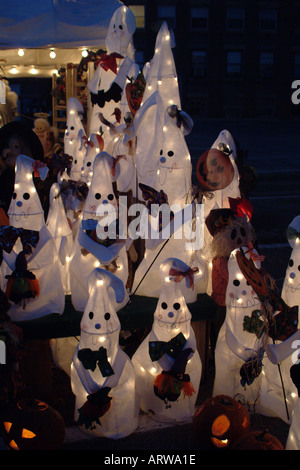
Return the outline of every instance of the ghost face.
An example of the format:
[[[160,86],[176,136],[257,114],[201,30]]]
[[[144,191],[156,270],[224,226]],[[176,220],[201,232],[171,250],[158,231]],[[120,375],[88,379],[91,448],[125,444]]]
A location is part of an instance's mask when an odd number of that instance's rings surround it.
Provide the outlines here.
[[[35,220],[38,216],[43,218],[43,211],[40,204],[39,198],[37,194],[36,190],[33,184],[29,185],[22,184],[16,183],[14,189],[10,206],[8,212],[10,224],[16,227],[30,228],[31,229],[38,230],[42,227],[35,225]]]
[[[286,301],[289,305],[293,305],[300,304],[300,242],[296,241],[290,258],[288,264],[286,272],[285,280],[283,288],[283,292]]]
[[[93,303],[93,307],[87,308],[83,316],[81,323],[81,337],[80,341],[81,347],[88,347],[95,351],[102,346],[112,353],[112,348],[117,347],[120,329],[120,325],[113,310],[108,304],[103,306],[101,309]]]
[[[129,8],[125,7],[120,7],[114,14],[111,20],[106,38],[106,45],[107,49],[110,53],[115,52],[125,56],[127,55],[127,49],[130,41],[135,30],[135,19],[133,14]]]
[[[226,304],[228,307],[232,307],[236,309],[254,308],[255,307],[259,308],[260,303],[255,292],[246,280],[239,268],[237,262],[234,257],[229,260],[228,265],[229,276],[226,294]]]
[[[154,323],[153,328],[158,338],[162,340],[175,336],[179,333],[182,332],[187,339],[189,335],[191,315],[187,307],[183,295],[171,295],[161,295],[158,302],[157,308],[154,315]]]
[[[99,220],[104,216],[99,215],[105,212],[118,214],[118,208],[117,199],[114,193],[112,185],[103,185],[99,190],[92,187],[90,188],[87,200],[86,201],[83,212],[84,218],[91,218]],[[103,190],[100,192],[101,188]]]

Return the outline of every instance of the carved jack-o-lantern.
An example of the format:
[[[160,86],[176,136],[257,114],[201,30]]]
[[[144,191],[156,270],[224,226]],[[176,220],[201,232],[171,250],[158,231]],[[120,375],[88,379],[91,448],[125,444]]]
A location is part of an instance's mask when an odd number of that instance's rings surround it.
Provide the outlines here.
[[[196,173],[200,188],[204,191],[210,191],[221,190],[227,187],[232,182],[234,175],[234,168],[229,158],[229,156],[217,149],[213,148],[204,152],[199,159],[196,166]]]
[[[233,444],[240,436],[248,433],[250,428],[250,417],[248,411],[241,403],[226,395],[218,395],[207,399],[197,411],[194,416],[193,421],[193,427],[195,435],[199,438],[199,441],[209,447],[220,449],[225,449],[230,448]]]
[[[2,413],[1,419],[2,437],[9,450],[58,450],[63,445],[65,434],[65,425],[62,416],[55,410],[47,404],[35,399],[30,400],[21,400],[16,403],[6,406]]]
[[[282,444],[277,438],[266,431],[255,430],[245,435],[238,439],[234,445],[233,444],[232,450],[285,450]]]

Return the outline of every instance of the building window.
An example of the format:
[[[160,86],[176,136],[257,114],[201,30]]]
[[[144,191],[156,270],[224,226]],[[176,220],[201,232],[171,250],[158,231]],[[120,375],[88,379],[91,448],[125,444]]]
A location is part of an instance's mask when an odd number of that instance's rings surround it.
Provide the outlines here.
[[[273,9],[261,9],[259,13],[259,26],[261,31],[276,31],[277,29],[277,10]]]
[[[136,22],[136,28],[139,29],[144,29],[145,27],[145,9],[144,5],[127,5],[134,14]]]
[[[236,77],[241,75],[242,63],[242,53],[239,51],[227,51],[226,71],[227,75],[232,77]]]
[[[300,52],[296,52],[294,56],[294,78],[299,79],[300,79]]]
[[[169,28],[175,29],[176,25],[176,8],[175,6],[167,5],[162,5],[158,6],[158,20],[165,21],[166,21],[167,24]]]
[[[230,31],[243,31],[244,29],[244,9],[242,8],[231,7],[227,8],[227,29]]]
[[[269,78],[273,76],[274,58],[274,53],[272,52],[261,52],[259,61],[260,60],[259,64],[260,72],[260,77],[263,78]]]
[[[191,28],[194,29],[207,30],[208,28],[208,8],[204,7],[203,8],[199,7],[192,7],[191,10]]]
[[[192,77],[196,78],[197,77],[205,77],[206,73],[206,51],[200,50],[196,51],[192,51]]]

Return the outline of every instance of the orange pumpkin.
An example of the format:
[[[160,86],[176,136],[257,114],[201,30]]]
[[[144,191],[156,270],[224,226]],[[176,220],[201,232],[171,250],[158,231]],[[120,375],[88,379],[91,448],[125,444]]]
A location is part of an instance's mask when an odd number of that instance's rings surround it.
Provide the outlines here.
[[[266,431],[255,430],[243,436],[239,439],[235,443],[232,448],[232,450],[284,450],[282,443],[274,436]]]
[[[55,410],[47,404],[36,399],[28,400],[24,399],[6,406],[1,415],[1,430],[3,439],[9,450],[57,450],[61,448],[64,441],[65,433],[65,425],[62,416]]]
[[[194,416],[193,421],[193,430],[200,442],[209,448],[220,449],[229,449],[239,437],[248,433],[250,429],[250,417],[248,411],[241,403],[226,395],[219,395],[207,399],[197,411]]]
[[[200,156],[196,166],[196,174],[199,184],[201,190],[206,191],[212,191],[224,189],[232,182],[234,175],[234,169],[228,155],[217,149],[209,149]]]
[[[145,88],[145,80],[143,74],[140,72],[134,82],[132,78],[130,81],[126,86],[126,96],[129,107],[131,112],[133,116],[135,115],[140,106],[142,101]]]

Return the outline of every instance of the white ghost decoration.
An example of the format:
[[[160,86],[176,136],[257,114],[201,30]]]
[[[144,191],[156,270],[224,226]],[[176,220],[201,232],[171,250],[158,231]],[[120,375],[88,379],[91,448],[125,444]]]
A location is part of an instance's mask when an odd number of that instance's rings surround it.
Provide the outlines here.
[[[284,282],[282,288],[282,299],[290,306],[298,305],[300,309],[300,272],[299,268],[300,264],[300,243],[299,228],[300,216],[296,216],[288,227],[288,241],[292,249],[290,257],[286,271]]]
[[[66,295],[71,293],[70,290],[70,280],[69,265],[71,253],[72,252],[73,240],[72,230],[68,221],[60,192],[60,186],[55,182],[50,189],[50,205],[47,219],[46,226],[54,239],[59,257],[59,264],[63,286]]]
[[[88,89],[90,90],[93,107],[89,133],[96,133],[103,132],[104,146],[104,150],[111,151],[106,147],[111,140],[109,127],[102,123],[98,117],[101,112],[107,120],[111,121],[112,117],[116,112],[120,111],[123,117],[129,109],[126,97],[126,93],[121,94],[125,88],[127,82],[127,77],[135,79],[138,75],[139,69],[138,65],[134,63],[134,51],[132,38],[136,28],[135,17],[131,10],[128,7],[124,6],[116,10],[110,22],[105,42],[108,53],[101,56],[99,64],[94,75],[88,84]],[[96,96],[98,101],[94,102]]]
[[[93,173],[93,166],[96,155],[103,151],[104,146],[104,142],[102,137],[100,134],[92,133],[89,138],[86,142],[85,149],[85,153],[81,170],[81,180],[85,182],[89,185],[91,184]]]
[[[70,175],[70,179],[76,181],[81,180],[82,170],[82,168],[84,163],[84,159],[86,154],[87,138],[83,129],[80,129],[77,136],[76,141],[74,145],[75,151],[74,149],[73,160],[71,166]]]
[[[290,372],[291,377],[297,389],[297,396],[289,430],[285,448],[287,450],[300,450],[300,403],[299,394],[300,390],[299,377],[299,358],[298,361],[294,363],[291,367]]]
[[[181,285],[185,283],[191,288],[191,282],[193,282],[193,274],[181,281],[173,272],[182,271],[187,271],[189,267],[179,259],[170,258],[161,264],[160,271],[162,286],[160,295],[154,315],[154,319],[151,331],[141,344],[133,355],[132,360],[136,373],[136,387],[142,411],[153,413],[157,419],[168,419],[176,421],[182,421],[190,419],[194,415],[198,388],[200,383],[202,368],[201,360],[197,350],[195,336],[191,326],[191,315],[181,290]],[[159,389],[154,389],[154,382],[162,378],[161,374],[172,370],[176,374],[180,374],[191,388],[196,392],[185,395],[184,386],[178,396],[160,394]],[[164,349],[156,349],[162,345]]]
[[[139,404],[136,399],[135,388],[135,374],[133,366],[129,358],[119,346],[120,323],[114,307],[114,303],[121,304],[125,296],[124,286],[121,280],[109,272],[98,268],[90,274],[88,283],[89,287],[89,298],[81,322],[81,330],[80,341],[74,353],[71,368],[71,382],[72,390],[76,398],[75,407],[75,420],[82,425],[82,430],[90,434],[115,439],[119,439],[127,436],[136,430],[138,422]],[[87,410],[90,405],[95,412],[93,417]],[[116,302],[112,302],[111,298],[115,296]],[[91,355],[97,355],[97,357],[90,359]]]
[[[146,86],[142,104],[135,116],[131,136],[137,135],[136,156],[136,165],[138,182],[163,192],[167,195],[169,205],[175,214],[192,202],[192,166],[189,152],[184,136],[194,123],[181,109],[177,75],[172,50],[171,34],[165,21],[161,27],[156,40],[155,52],[147,75]],[[206,277],[207,265],[202,256],[201,249],[203,241],[203,220],[200,212],[192,223],[185,224],[174,234],[160,252],[161,246],[154,250],[149,248],[149,244],[146,239],[146,247],[145,256],[137,269],[132,290],[141,295],[159,297],[161,285],[156,273],[164,259],[171,257],[176,253],[177,257],[190,266],[197,266],[202,273],[202,277],[197,279],[196,288],[192,290],[182,286],[185,297],[188,303],[197,301],[197,293],[206,292],[207,282]],[[193,246],[190,244],[193,231],[198,238]],[[144,200],[141,192],[139,190],[139,199]]]
[[[260,317],[261,311],[261,304],[255,292],[248,284],[237,263],[236,255],[241,249],[237,249],[232,252],[228,261],[228,272],[229,276],[226,293],[226,317],[218,336],[215,352],[215,360],[216,372],[214,384],[213,395],[223,394],[234,397],[238,394],[242,395],[245,401],[251,406],[259,399],[260,391],[261,375],[256,378],[252,386],[245,386],[241,384],[240,370],[244,362],[253,357],[256,357],[260,348],[264,346],[265,337],[258,339],[254,333],[250,333],[244,329],[245,316],[251,318],[253,313]],[[244,246],[243,251],[247,252],[248,248]],[[257,254],[256,250],[253,251]]]
[[[112,156],[103,151],[95,157],[93,167],[93,175],[88,194],[83,207],[81,224],[78,230],[77,238],[74,240],[73,251],[70,264],[70,280],[71,286],[72,302],[76,310],[83,311],[88,299],[88,289],[87,282],[89,274],[97,267],[105,267],[121,279],[125,286],[127,282],[128,274],[128,261],[125,240],[113,238],[108,247],[102,243],[98,243],[91,237],[87,235],[86,230],[92,230],[95,235],[97,234],[97,225],[99,221],[113,216],[118,217],[118,203],[113,185],[113,180],[118,176],[118,168],[114,166],[114,160]],[[111,211],[107,216],[99,214],[99,210],[104,210]],[[122,304],[117,306],[120,308],[128,302],[128,295],[126,291],[125,299]],[[115,176],[112,175],[113,169],[116,170]]]
[[[39,237],[37,245],[33,248],[31,253],[25,255],[28,270],[35,276],[39,284],[39,295],[29,299],[25,307],[15,303],[10,307],[9,315],[12,321],[32,320],[52,313],[62,314],[64,310],[65,297],[61,279],[57,250],[54,240],[45,224],[44,213],[33,180],[33,171],[43,179],[47,176],[48,169],[45,164],[40,163],[25,155],[18,155],[16,162],[16,167],[14,191],[8,213],[10,225],[17,228],[37,231]],[[2,272],[6,275],[12,275],[16,267],[17,257],[24,248],[19,237],[10,253],[3,252]]]
[[[85,131],[83,126],[82,119],[84,112],[83,106],[79,100],[75,97],[71,97],[68,101],[67,106],[67,120],[65,133],[64,138],[64,152],[73,158],[74,155],[77,137],[80,130],[82,130],[85,136]]]

